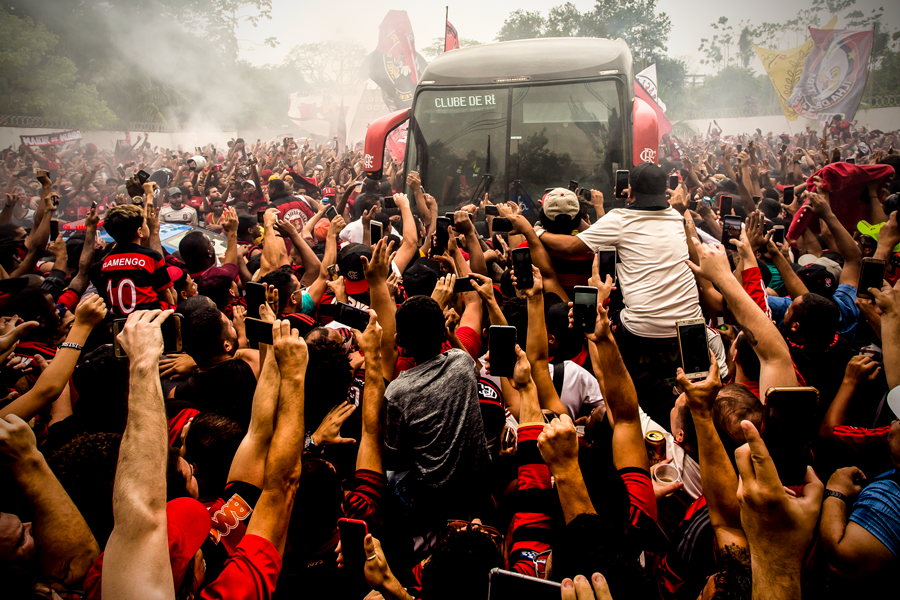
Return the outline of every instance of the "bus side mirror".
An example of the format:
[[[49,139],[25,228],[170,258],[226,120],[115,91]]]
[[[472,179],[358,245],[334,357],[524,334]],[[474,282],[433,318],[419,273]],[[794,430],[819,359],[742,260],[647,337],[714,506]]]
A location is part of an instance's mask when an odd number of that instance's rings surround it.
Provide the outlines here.
[[[407,108],[382,116],[371,123],[367,129],[363,157],[363,168],[367,176],[372,179],[380,180],[383,174],[384,154],[385,144],[390,133],[400,126],[410,118],[410,109]]]
[[[633,162],[635,166],[645,162],[659,163],[657,155],[659,144],[659,126],[656,112],[648,103],[639,97],[634,97],[632,109],[633,125]]]

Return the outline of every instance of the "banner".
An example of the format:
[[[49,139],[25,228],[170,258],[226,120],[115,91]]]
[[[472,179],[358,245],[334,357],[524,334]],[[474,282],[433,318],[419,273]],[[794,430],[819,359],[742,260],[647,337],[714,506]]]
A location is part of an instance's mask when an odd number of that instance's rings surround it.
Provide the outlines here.
[[[297,125],[313,135],[330,138],[336,136],[345,144],[348,128],[347,118],[351,107],[356,107],[364,90],[364,85],[357,84],[345,86],[329,86],[325,88],[295,92],[290,95],[290,105],[287,116]]]
[[[426,67],[426,61],[416,51],[413,31],[406,11],[390,10],[379,27],[379,41],[375,50],[369,57],[369,76],[381,88],[385,103],[392,111],[411,106],[414,92],[420,73]]]
[[[798,115],[825,121],[837,115],[846,120],[850,120],[854,117],[866,85],[868,62],[874,38],[873,30],[862,31],[844,30],[824,30],[809,28],[814,46],[804,63],[803,72],[787,103]]]
[[[40,135],[24,135],[20,136],[21,144],[28,146],[45,146],[61,144],[82,139],[82,133],[80,129],[74,129],[61,132],[57,132]]]
[[[754,45],[753,47],[765,70],[775,90],[785,116],[790,121],[796,121],[799,115],[788,105],[788,101],[800,79],[803,69],[804,62],[812,50],[814,45],[813,39],[809,39],[804,44],[785,51],[771,50]],[[824,27],[823,30],[831,30],[837,24],[837,17],[833,17]]]
[[[636,81],[642,86],[647,93],[657,104],[664,113],[667,109],[665,103],[659,98],[658,94],[657,73],[656,64],[654,63],[639,73],[635,77]]]
[[[447,19],[446,24],[445,41],[444,52],[460,48],[458,34],[456,28]]]
[[[643,100],[656,112],[658,125],[658,135],[660,139],[665,135],[671,132],[672,128],[671,122],[666,116],[659,104],[654,100],[640,83],[636,80],[634,83],[635,95]]]

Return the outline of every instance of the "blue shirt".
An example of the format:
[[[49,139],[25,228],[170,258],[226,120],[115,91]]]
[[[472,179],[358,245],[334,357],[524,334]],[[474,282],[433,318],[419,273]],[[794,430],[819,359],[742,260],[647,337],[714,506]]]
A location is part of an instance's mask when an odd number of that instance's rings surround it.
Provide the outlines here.
[[[896,468],[881,475],[863,489],[853,505],[849,520],[856,523],[865,529],[889,549],[895,557],[900,556],[900,485],[896,477],[890,477],[898,473]]]
[[[857,289],[853,286],[846,284],[840,284],[835,291],[832,299],[838,306],[840,313],[840,321],[838,333],[852,341],[855,335],[855,329],[859,319],[859,310],[855,303],[857,296]],[[768,300],[773,319],[778,327],[782,325],[785,314],[792,301],[790,297],[769,296]]]

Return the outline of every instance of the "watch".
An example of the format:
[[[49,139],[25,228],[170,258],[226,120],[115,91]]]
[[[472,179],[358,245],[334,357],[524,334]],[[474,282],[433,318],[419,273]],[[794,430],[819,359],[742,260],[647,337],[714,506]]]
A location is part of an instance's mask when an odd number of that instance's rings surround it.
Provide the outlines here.
[[[842,501],[849,506],[849,502],[847,496],[840,492],[833,490],[829,489],[825,489],[824,494],[825,498],[829,497],[833,497],[838,499]]]

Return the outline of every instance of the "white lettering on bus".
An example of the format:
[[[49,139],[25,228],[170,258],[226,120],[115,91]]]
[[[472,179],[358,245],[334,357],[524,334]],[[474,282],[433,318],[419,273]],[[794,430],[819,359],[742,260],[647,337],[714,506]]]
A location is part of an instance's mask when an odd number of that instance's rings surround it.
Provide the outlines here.
[[[451,108],[464,107],[487,106],[496,106],[496,99],[494,94],[486,94],[482,96],[463,96],[455,97],[435,98],[434,103],[436,108]]]

